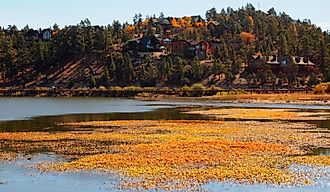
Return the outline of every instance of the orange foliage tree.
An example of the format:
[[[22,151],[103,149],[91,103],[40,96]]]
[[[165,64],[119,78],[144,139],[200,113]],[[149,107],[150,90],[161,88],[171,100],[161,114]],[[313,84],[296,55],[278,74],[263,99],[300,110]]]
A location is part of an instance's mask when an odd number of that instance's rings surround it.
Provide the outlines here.
[[[149,21],[149,19],[145,19],[141,24],[142,27],[146,27],[148,25]]]
[[[178,28],[182,27],[181,26],[174,17],[171,22],[172,26]]]
[[[248,16],[248,18],[250,25],[250,27],[253,31],[254,27],[254,20],[252,16]]]
[[[191,17],[186,16],[181,19],[180,20],[181,25],[185,27],[192,27],[192,23],[191,25],[192,21]]]
[[[135,26],[133,25],[128,25],[125,30],[127,33],[133,33],[135,30]]]
[[[205,26],[206,25],[202,22],[196,22],[195,24],[196,28],[204,28]]]
[[[252,43],[254,43],[256,39],[255,35],[251,33],[245,32],[241,32],[240,36],[242,40],[245,44]]]

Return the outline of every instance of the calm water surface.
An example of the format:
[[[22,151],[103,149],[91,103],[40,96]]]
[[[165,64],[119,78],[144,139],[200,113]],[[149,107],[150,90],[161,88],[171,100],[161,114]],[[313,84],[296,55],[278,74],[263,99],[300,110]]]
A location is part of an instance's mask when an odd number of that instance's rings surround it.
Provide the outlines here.
[[[69,114],[89,114],[112,113],[124,113],[145,112],[163,108],[168,108],[178,106],[205,106],[228,107],[258,108],[277,108],[300,109],[309,109],[330,110],[330,106],[316,105],[307,105],[285,104],[263,104],[241,103],[231,103],[209,102],[196,102],[156,101],[142,101],[130,99],[110,98],[62,98],[0,98],[0,121],[17,120],[27,119],[28,118],[42,116],[51,116]]]

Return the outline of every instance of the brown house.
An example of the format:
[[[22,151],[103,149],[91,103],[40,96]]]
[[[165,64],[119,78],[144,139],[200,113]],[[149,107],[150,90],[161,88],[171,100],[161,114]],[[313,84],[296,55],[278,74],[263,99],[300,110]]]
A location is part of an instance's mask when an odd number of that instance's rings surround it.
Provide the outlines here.
[[[209,54],[211,50],[210,47],[209,43],[205,41],[191,41],[190,43],[190,47],[194,50],[195,56],[195,57],[199,57],[197,58],[204,60],[207,58],[208,52]]]
[[[194,41],[180,40],[176,40],[171,43],[170,50],[171,50],[173,54],[181,56],[187,58],[191,59],[195,57],[197,57],[202,60],[206,59],[208,54],[210,51],[210,46],[208,42],[204,41]]]
[[[184,40],[176,40],[172,41],[172,42],[170,46],[170,49],[173,54],[178,55],[184,57],[187,55],[189,55],[188,53],[192,52],[188,49],[190,49],[190,45],[188,41]]]

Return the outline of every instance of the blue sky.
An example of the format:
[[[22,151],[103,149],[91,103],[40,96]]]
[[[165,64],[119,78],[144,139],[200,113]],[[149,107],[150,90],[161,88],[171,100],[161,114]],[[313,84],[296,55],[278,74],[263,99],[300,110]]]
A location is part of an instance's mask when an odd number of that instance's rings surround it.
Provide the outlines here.
[[[132,19],[135,13],[140,13],[144,16],[154,14],[158,16],[160,12],[164,12],[165,16],[205,15],[205,11],[214,7],[219,11],[223,8],[231,7],[234,9],[244,6],[248,3],[252,3],[258,10],[259,6],[261,10],[266,11],[273,6],[277,12],[284,12],[296,19],[303,19],[308,18],[315,24],[325,30],[330,30],[330,1],[326,0],[263,0],[171,0],[156,1],[152,0],[141,0],[137,1],[129,0],[0,0],[0,26],[6,26],[15,24],[20,28],[24,27],[28,23],[30,27],[37,28],[45,28],[51,26],[56,23],[63,27],[66,25],[76,24],[85,18],[89,18],[93,24],[104,25],[111,23],[115,20],[132,22]]]

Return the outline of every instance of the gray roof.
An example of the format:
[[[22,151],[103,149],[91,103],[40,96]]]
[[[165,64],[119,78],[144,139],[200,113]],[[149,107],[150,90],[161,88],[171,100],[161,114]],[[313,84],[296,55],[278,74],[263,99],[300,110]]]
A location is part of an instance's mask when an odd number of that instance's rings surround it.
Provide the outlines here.
[[[159,21],[159,24],[164,25],[169,25],[172,23],[167,19],[163,19]]]

